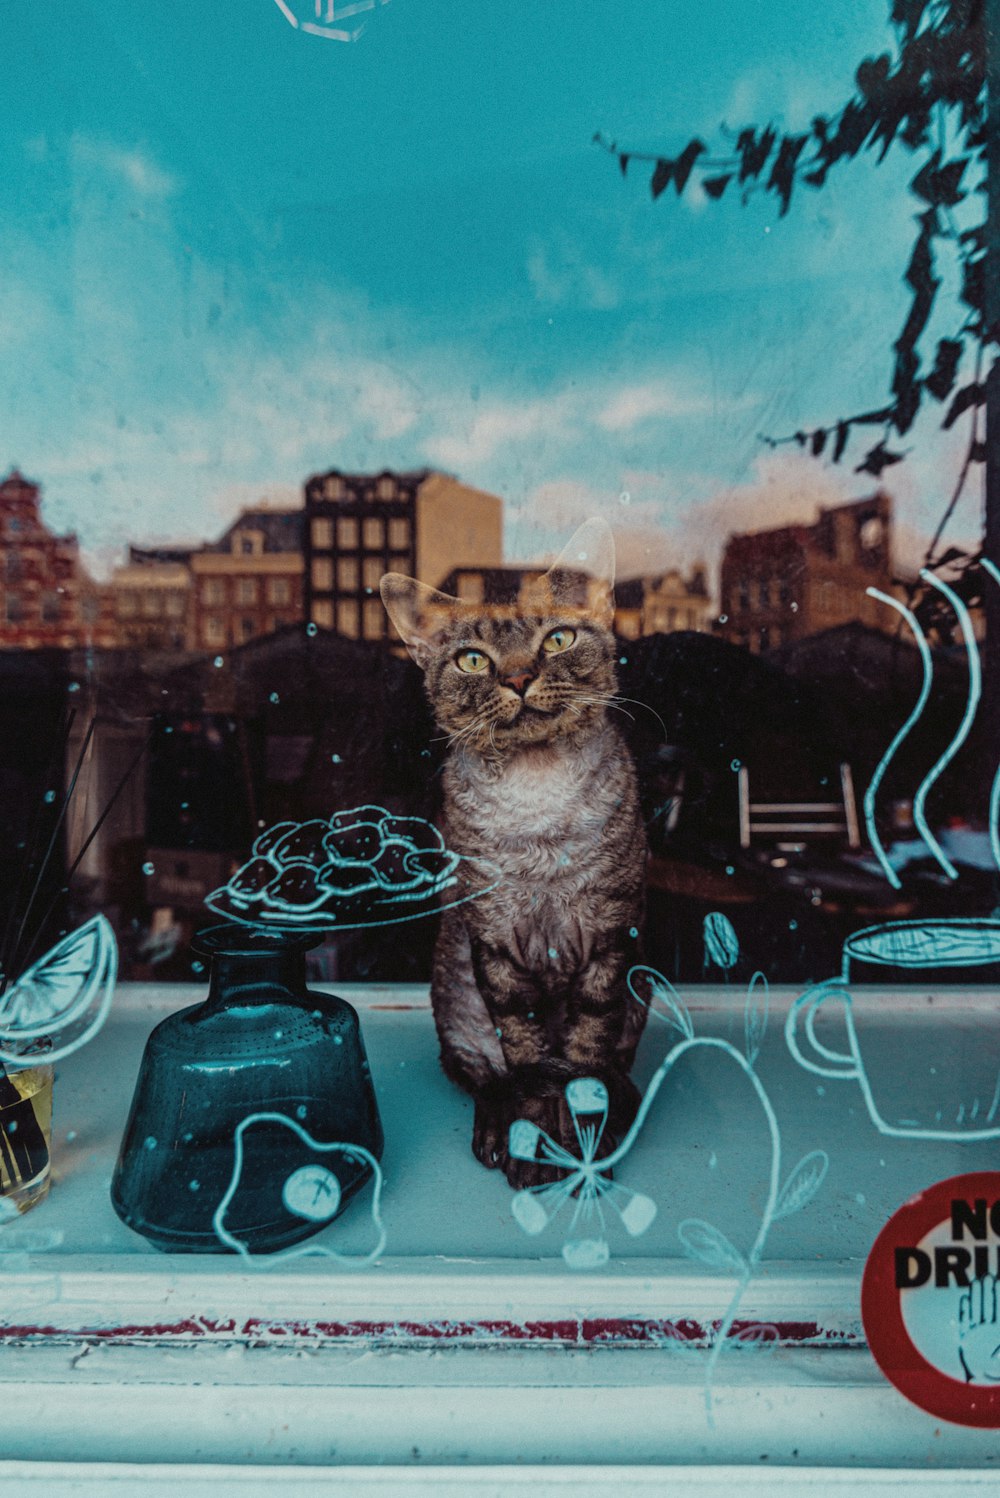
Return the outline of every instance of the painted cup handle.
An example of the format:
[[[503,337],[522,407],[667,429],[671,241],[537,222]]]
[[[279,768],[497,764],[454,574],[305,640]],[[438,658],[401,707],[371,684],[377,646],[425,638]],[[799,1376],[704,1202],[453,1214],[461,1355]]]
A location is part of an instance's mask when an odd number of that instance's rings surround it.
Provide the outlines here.
[[[843,1007],[850,1037],[853,1043],[853,1025],[851,1021],[851,999],[849,993],[838,980],[828,980],[810,988],[790,1007],[785,1026],[786,1043],[793,1057],[802,1066],[815,1074],[840,1079],[857,1078],[860,1074],[858,1059],[853,1050],[846,1053],[837,1051],[820,1041],[815,1034],[815,1020],[822,1005],[835,998]],[[805,1055],[800,1045],[800,1026],[803,1038],[813,1054]]]

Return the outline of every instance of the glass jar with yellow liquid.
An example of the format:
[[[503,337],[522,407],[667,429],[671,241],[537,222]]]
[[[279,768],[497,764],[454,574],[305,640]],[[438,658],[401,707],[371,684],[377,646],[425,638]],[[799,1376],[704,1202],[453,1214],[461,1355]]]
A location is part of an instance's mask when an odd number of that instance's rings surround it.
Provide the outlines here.
[[[53,1067],[40,1063],[16,1069],[0,1069],[0,1215],[5,1204],[22,1213],[45,1197],[49,1187]]]

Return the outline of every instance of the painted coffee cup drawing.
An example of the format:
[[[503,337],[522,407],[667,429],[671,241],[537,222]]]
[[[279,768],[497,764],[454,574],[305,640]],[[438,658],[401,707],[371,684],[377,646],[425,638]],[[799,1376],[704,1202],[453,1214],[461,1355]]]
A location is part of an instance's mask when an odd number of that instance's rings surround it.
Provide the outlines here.
[[[806,1070],[825,1078],[857,1082],[872,1124],[885,1136],[970,1144],[1000,1138],[1000,1066],[996,1047],[981,1042],[960,1048],[961,1074],[958,1084],[946,1065],[939,1041],[923,1062],[908,1050],[905,1067],[898,1064],[898,1052],[864,1043],[867,1016],[856,1015],[850,985],[866,982],[955,982],[971,978],[993,983],[1000,965],[1000,921],[959,919],[897,922],[856,931],[844,944],[842,974],[811,986],[790,1008],[785,1025],[785,1040],[794,1059]],[[819,1020],[838,1020],[843,1038],[836,1047],[816,1033]],[[918,1109],[921,1117],[908,1116]]]

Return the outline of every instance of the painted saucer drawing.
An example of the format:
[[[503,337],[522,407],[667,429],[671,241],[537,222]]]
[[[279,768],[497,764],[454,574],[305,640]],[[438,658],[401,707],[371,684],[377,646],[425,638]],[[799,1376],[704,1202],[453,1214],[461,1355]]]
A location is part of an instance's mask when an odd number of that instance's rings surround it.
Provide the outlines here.
[[[467,858],[447,848],[439,831],[423,818],[395,816],[379,806],[367,805],[337,812],[331,818],[281,822],[259,834],[249,858],[224,885],[206,897],[207,908],[227,919],[247,924],[326,931],[392,924],[417,919],[485,894],[501,880],[500,869],[485,860]]]

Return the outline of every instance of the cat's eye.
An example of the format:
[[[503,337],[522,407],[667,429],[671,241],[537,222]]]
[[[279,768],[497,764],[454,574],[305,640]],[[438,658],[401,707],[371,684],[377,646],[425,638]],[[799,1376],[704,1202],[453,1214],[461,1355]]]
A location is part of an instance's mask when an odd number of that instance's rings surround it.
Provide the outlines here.
[[[483,652],[472,648],[459,651],[455,657],[455,663],[461,671],[471,674],[481,674],[487,670],[490,664],[489,657]]]
[[[542,648],[544,652],[551,654],[561,653],[569,648],[577,638],[575,630],[563,627],[552,631],[543,639]]]

